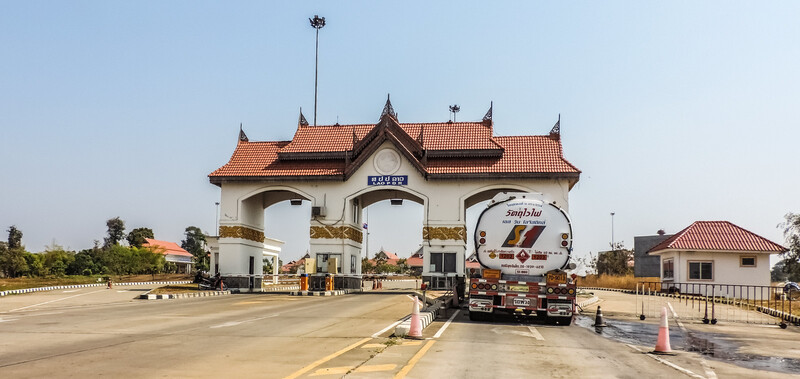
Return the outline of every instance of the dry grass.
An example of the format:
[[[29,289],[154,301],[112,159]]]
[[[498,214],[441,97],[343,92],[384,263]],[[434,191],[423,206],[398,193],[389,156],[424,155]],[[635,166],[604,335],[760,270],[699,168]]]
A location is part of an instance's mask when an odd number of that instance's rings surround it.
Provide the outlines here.
[[[168,285],[154,289],[149,293],[153,294],[168,294],[187,293],[200,291],[197,283],[188,283],[186,284],[178,284]]]
[[[646,282],[660,281],[660,278],[656,277],[635,277],[632,275],[621,276],[601,275],[588,275],[584,278],[577,278],[577,285],[581,287],[595,287],[610,288],[636,290],[636,283],[648,281]]]

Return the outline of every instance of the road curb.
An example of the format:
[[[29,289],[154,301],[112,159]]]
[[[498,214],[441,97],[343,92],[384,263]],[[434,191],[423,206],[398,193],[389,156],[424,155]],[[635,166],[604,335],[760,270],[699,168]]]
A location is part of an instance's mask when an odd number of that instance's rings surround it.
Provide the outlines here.
[[[345,289],[347,290],[320,291],[293,291],[288,294],[295,296],[338,296],[347,294],[357,292],[356,290]]]
[[[426,307],[422,310],[420,310],[419,314],[421,321],[423,331],[437,317],[438,313],[442,306],[443,302],[439,300],[435,300],[432,304]],[[411,313],[402,319],[402,321],[395,328],[394,335],[398,337],[403,337],[407,336],[410,329],[411,317]]]
[[[57,286],[39,287],[35,288],[21,289],[4,291],[0,291],[0,297],[15,294],[20,294],[55,290],[94,287],[103,287],[107,286],[107,283],[93,283],[89,284],[67,285]],[[127,282],[113,283],[114,286],[148,285],[153,284],[184,284],[191,283],[191,281],[164,281],[162,282]]]
[[[276,286],[267,286],[262,288],[262,292],[277,292],[296,291],[300,289],[299,285],[280,285]]]
[[[139,299],[146,300],[153,300],[174,299],[183,298],[200,297],[215,296],[228,295],[232,292],[228,291],[206,291],[202,292],[190,293],[166,294],[154,294],[146,293],[139,296]]]

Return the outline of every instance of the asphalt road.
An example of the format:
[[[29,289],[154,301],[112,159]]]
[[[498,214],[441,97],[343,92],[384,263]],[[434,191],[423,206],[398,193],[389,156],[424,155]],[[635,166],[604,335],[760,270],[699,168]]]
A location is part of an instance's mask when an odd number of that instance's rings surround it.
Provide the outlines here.
[[[389,339],[394,324],[410,311],[411,301],[406,294],[367,294],[330,297],[296,297],[272,294],[241,295],[153,301],[132,300],[146,287],[113,289],[93,288],[67,291],[63,290],[0,298],[0,377],[124,377],[128,378],[189,377],[289,378],[300,377],[408,378],[571,377],[675,378],[687,375],[629,346],[604,338],[581,326],[560,327],[520,323],[512,319],[489,323],[471,323],[462,312],[456,313],[451,322],[437,321],[426,329],[424,340]],[[703,375],[703,367],[689,356],[671,358],[677,365]]]

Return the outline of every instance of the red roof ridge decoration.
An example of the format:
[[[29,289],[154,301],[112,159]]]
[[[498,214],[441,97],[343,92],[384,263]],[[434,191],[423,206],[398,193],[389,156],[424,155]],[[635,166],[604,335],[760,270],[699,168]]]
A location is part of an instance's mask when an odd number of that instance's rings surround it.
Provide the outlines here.
[[[778,244],[727,221],[697,221],[649,250],[648,254],[663,250],[700,250],[746,252],[757,252],[780,253],[786,251],[786,248]]]
[[[180,247],[177,243],[166,241],[145,238],[146,242],[142,244],[142,247],[149,248],[154,251],[162,253],[164,255],[176,255],[192,257],[193,255],[184,249]]]
[[[268,141],[254,142],[240,139],[228,163],[209,174],[210,182],[219,185],[224,181],[268,180],[346,180],[361,167],[384,142],[390,142],[426,180],[437,179],[558,178],[570,180],[570,188],[578,182],[581,171],[564,158],[560,139],[549,135],[507,136],[494,136],[491,119],[476,122],[399,123],[388,99],[378,124],[329,125],[311,126],[299,122],[292,141]]]

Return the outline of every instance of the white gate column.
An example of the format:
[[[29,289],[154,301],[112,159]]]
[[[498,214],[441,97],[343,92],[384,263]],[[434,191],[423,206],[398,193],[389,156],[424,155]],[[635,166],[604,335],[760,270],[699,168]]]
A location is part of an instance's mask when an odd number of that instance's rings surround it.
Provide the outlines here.
[[[263,255],[265,238],[263,224],[264,210],[261,196],[256,196],[240,201],[223,196],[221,204],[222,214],[228,217],[221,217],[219,229],[219,262],[219,272],[225,284],[232,289],[238,289],[242,291],[250,291],[251,286],[254,291],[260,291],[263,272]],[[250,275],[252,263],[252,277]]]
[[[450,289],[458,277],[464,279],[466,252],[466,226],[461,220],[448,223],[424,226],[423,229],[423,281],[428,283],[433,289]]]
[[[337,223],[338,224],[330,225],[323,220],[312,219],[310,229],[310,256],[315,259],[317,267],[323,269],[317,272],[326,272],[327,268],[327,258],[332,255],[339,258],[340,274],[349,274],[354,275],[361,274],[361,251],[363,236],[361,229],[358,225]]]

